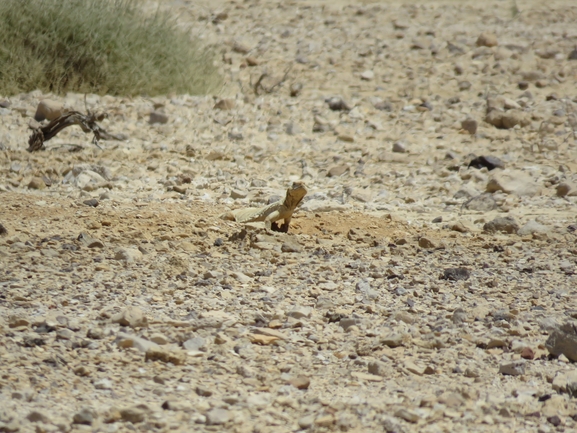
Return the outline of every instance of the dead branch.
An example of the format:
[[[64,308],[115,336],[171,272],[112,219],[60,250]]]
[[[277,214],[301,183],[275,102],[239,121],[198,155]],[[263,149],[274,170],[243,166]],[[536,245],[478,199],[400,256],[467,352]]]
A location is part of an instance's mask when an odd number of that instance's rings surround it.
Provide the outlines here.
[[[32,152],[38,151],[44,148],[44,143],[51,139],[64,129],[70,126],[76,125],[80,126],[85,133],[92,132],[94,135],[92,143],[99,147],[98,141],[102,139],[107,140],[125,140],[124,136],[120,134],[111,134],[107,132],[95,122],[100,121],[107,117],[107,113],[90,113],[86,115],[76,111],[70,111],[55,119],[46,125],[33,129],[33,132],[29,139],[29,146],[27,151]]]

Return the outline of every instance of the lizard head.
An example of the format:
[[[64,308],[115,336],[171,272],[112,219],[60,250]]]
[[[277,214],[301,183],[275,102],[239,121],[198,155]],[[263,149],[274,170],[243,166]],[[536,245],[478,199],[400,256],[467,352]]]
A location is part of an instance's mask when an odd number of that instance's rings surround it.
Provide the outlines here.
[[[287,191],[286,199],[292,203],[294,203],[294,206],[298,205],[302,199],[307,193],[307,191],[305,183],[301,181],[295,181],[292,185]]]

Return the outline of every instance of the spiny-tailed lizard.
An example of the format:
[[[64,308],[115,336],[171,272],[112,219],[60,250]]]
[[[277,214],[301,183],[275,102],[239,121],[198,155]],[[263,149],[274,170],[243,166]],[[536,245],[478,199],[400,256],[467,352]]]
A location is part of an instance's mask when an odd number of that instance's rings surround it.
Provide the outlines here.
[[[300,203],[307,192],[304,182],[297,181],[293,183],[291,187],[287,189],[286,197],[284,199],[263,207],[257,208],[249,208],[233,210],[220,215],[222,219],[234,221],[242,223],[263,221],[267,229],[271,230],[273,223],[282,219],[285,222],[279,227],[278,231],[284,232],[288,232],[289,225],[294,211]]]

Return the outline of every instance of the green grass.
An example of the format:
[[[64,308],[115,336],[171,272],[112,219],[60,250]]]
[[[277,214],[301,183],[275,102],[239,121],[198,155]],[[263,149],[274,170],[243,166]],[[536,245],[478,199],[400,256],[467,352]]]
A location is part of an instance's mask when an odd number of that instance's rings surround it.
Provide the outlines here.
[[[71,92],[123,95],[144,95],[151,96],[170,93],[205,94],[216,90],[220,85],[221,80],[214,65],[213,49],[197,42],[167,14],[158,11],[152,15],[144,15],[135,0],[0,0],[0,95],[8,96],[37,89],[58,94]]]

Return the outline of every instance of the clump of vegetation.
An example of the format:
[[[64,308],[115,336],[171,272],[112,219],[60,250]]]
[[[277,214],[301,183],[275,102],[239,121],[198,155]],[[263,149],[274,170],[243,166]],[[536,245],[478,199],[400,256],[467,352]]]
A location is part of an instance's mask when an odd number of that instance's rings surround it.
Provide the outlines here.
[[[40,89],[44,92],[63,94],[69,91],[75,92],[120,95],[155,95],[173,93],[205,94],[218,89],[220,78],[214,65],[213,50],[190,37],[190,33],[179,27],[169,14],[158,11],[151,15],[144,14],[135,0],[1,0],[0,5],[0,95],[8,95]]]

